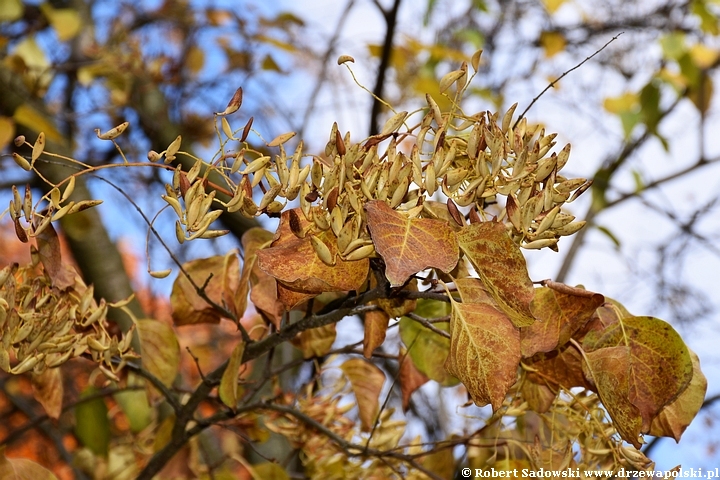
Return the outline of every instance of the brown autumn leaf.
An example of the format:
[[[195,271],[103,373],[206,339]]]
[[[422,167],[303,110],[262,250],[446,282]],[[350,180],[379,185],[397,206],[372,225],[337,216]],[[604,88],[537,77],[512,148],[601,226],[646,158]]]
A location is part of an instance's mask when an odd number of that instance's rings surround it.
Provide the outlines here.
[[[321,327],[309,329],[300,333],[291,341],[293,345],[302,351],[304,359],[324,356],[331,349],[336,337],[336,324],[332,323]]]
[[[275,278],[263,273],[262,277],[255,283],[253,283],[250,295],[250,300],[258,311],[264,316],[266,320],[273,324],[278,331],[281,325],[282,319],[286,309],[278,298],[278,285]]]
[[[663,408],[675,400],[689,384],[693,376],[693,367],[692,360],[686,345],[677,332],[667,323],[657,318],[641,316],[631,316],[611,325],[601,332],[595,331],[589,333],[584,339],[583,347],[587,352],[610,347],[625,346],[629,347],[628,400],[639,410],[642,420],[642,432],[647,433],[653,420]]]
[[[626,441],[639,449],[641,444],[638,438],[642,430],[642,418],[639,410],[630,400],[630,378],[631,348],[626,346],[613,346],[586,352],[585,357],[587,361],[583,363],[583,368],[587,377],[592,380],[604,407],[608,412],[620,436]]]
[[[384,342],[390,318],[386,312],[382,310],[374,310],[365,313],[364,326],[363,349],[363,353],[366,358],[370,358],[374,350]]]
[[[604,303],[604,296],[600,294],[594,294],[590,296],[583,296],[560,292],[546,287],[535,289],[534,299],[531,304],[531,310],[534,316],[538,321],[527,327],[521,329],[521,346],[523,357],[528,358],[539,352],[548,352],[568,342],[575,333],[586,324],[598,307]]]
[[[367,432],[371,430],[379,412],[379,397],[383,385],[385,381],[385,375],[377,366],[361,358],[353,358],[344,362],[340,367],[350,382],[353,391],[356,397],[361,425],[362,431]]]
[[[448,273],[456,266],[459,256],[458,244],[454,231],[446,222],[433,219],[410,218],[392,209],[384,201],[370,201],[365,204],[368,225],[375,248],[386,264],[386,276],[393,287],[401,286],[412,275],[428,268],[435,268]]]
[[[517,246],[507,234],[503,224],[494,222],[484,222],[463,227],[457,235],[459,246],[474,266],[487,291],[503,312],[505,312],[515,326],[522,327],[532,325],[535,321],[530,308],[534,293],[534,288],[528,274],[525,259]]]
[[[66,264],[62,260],[60,242],[57,234],[51,223],[39,234],[35,236],[36,239],[40,261],[52,281],[53,285],[61,290],[65,290],[75,284],[75,278],[76,274],[73,268]]]
[[[465,386],[474,402],[479,406],[491,404],[495,412],[501,406],[509,389],[517,381],[517,369],[520,359],[520,339],[518,329],[511,323],[506,314],[487,303],[467,304],[453,301],[450,328],[451,338],[449,355],[445,363],[446,370],[459,379]]]
[[[412,393],[430,380],[428,377],[418,370],[405,348],[401,348],[398,358],[399,366],[399,380],[402,396],[402,405],[403,411],[407,411]]]
[[[137,321],[137,331],[139,336],[144,368],[160,380],[165,386],[170,386],[175,379],[178,372],[180,361],[180,351],[177,337],[171,326],[154,319],[142,319]]]
[[[520,393],[522,398],[528,402],[528,407],[533,411],[539,414],[547,412],[557,396],[557,392],[552,390],[551,388],[544,384],[532,382],[526,379],[521,386]]]
[[[650,429],[649,434],[656,437],[665,436],[674,438],[678,443],[682,434],[697,414],[702,406],[704,401],[707,388],[707,380],[701,371],[699,357],[692,351],[690,351],[693,365],[693,376],[691,382],[678,398],[664,408],[660,413],[652,422]]]
[[[277,283],[277,299],[283,306],[284,310],[288,311],[297,309],[304,304],[308,300],[315,297],[318,294],[294,290],[285,286],[280,283]]]
[[[57,368],[49,368],[39,375],[33,373],[31,379],[33,395],[36,400],[41,404],[49,417],[57,420],[62,412],[63,385],[61,371],[59,367]]]
[[[332,256],[336,256],[336,263],[332,266],[325,264],[317,255],[312,245],[309,235],[302,239],[297,237],[290,228],[290,215],[288,210],[281,214],[281,221],[271,246],[257,252],[259,267],[266,273],[277,279],[279,283],[298,292],[315,293],[358,290],[367,279],[369,268],[369,260],[345,261],[338,256],[337,242],[331,230],[321,233],[318,237],[329,249]],[[297,215],[305,222],[304,215]]]
[[[241,366],[245,347],[245,342],[240,339],[234,348],[222,377],[218,389],[218,393],[221,400],[225,405],[232,409],[236,408],[239,396],[238,377],[238,373]]]
[[[524,364],[532,368],[533,371],[528,372],[527,380],[535,383],[544,385],[546,384],[554,388],[561,387],[566,390],[568,390],[573,387],[581,387],[592,390],[595,388],[588,382],[583,373],[583,365],[584,361],[581,355],[575,347],[569,344],[565,344],[558,349],[544,353],[538,353],[529,359],[523,360]]]
[[[174,283],[171,295],[172,317],[175,325],[189,325],[201,323],[218,323],[223,315],[198,294],[195,285],[199,288],[205,286],[204,292],[215,303],[222,306],[224,297],[227,291],[237,291],[239,284],[239,270],[236,252],[232,251],[226,255],[194,260],[183,264],[183,268],[194,281],[195,287],[181,271]],[[236,258],[227,260],[228,256]],[[234,309],[239,310],[239,306]]]
[[[8,480],[57,480],[57,477],[51,472],[39,464],[30,460],[22,458],[9,458],[5,457],[5,446],[0,447],[0,478]]]

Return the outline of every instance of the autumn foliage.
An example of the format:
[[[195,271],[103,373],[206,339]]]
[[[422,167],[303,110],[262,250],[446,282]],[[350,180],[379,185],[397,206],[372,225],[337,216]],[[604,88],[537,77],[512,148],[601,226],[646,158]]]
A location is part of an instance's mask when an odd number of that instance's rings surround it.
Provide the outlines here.
[[[697,359],[670,325],[656,317],[636,316],[602,294],[548,280],[530,280],[522,249],[560,249],[560,240],[585,226],[562,208],[588,189],[592,182],[562,176],[571,147],[554,150],[556,138],[514,111],[467,113],[461,107],[462,95],[478,66],[479,54],[441,79],[438,89],[451,107],[443,111],[429,94],[424,108],[416,112],[393,112],[378,134],[356,142],[333,125],[324,153],[307,153],[301,140],[291,152],[292,132],[265,142],[247,118],[238,129],[230,121],[241,115],[242,89],[214,119],[220,145],[214,158],[198,159],[183,151],[180,136],[161,152],[149,151],[148,162],[90,166],[75,162],[78,171],[37,200],[17,187],[8,211],[19,240],[30,244],[31,262],[7,265],[0,273],[0,368],[11,375],[31,378],[32,393],[52,419],[63,419],[62,372],[81,362],[97,367],[82,395],[95,397],[75,405],[75,437],[87,465],[107,467],[122,458],[131,463],[138,478],[149,478],[184,461],[176,454],[197,447],[203,434],[225,439],[221,426],[241,436],[243,447],[224,445],[223,470],[257,478],[284,478],[295,468],[312,478],[451,478],[460,467],[507,469],[651,469],[653,463],[639,451],[645,435],[679,438],[702,405],[706,384]],[[224,211],[280,219],[274,233],[258,227],[247,230],[237,251],[176,265],[177,276],[170,299],[173,325],[151,318],[133,318],[133,328],[121,333],[107,317],[108,309],[125,309],[125,303],[97,300],[72,267],[63,262],[53,222],[100,203],[69,200],[77,178],[111,168],[154,168],[173,174],[163,198],[175,219],[175,239],[163,238],[146,215],[149,231],[163,241],[192,242],[226,234],[214,224]],[[462,423],[465,408],[473,418],[462,435],[428,441],[410,436],[407,415],[414,393],[428,381],[449,389],[458,405],[450,411]],[[187,328],[220,322],[234,327],[222,364],[188,375],[190,353],[181,351],[178,337]],[[299,453],[297,465],[247,460],[249,450],[273,436],[282,437]],[[28,171],[57,155],[46,150],[42,133],[33,143],[16,142],[32,149],[29,157],[15,153],[16,162]],[[281,386],[281,374],[304,365],[314,370],[311,379],[295,391]],[[350,316],[362,319],[364,331],[344,345],[338,343],[338,322]],[[122,412],[127,428],[106,428],[109,406]],[[0,470],[40,468],[24,459],[3,459]],[[286,344],[293,344],[298,358],[278,364],[272,360]],[[129,127],[124,123],[97,138],[112,142]],[[193,161],[191,169],[170,164],[181,155]],[[400,387],[400,401],[391,401],[387,387]],[[211,466],[198,459],[194,468],[204,474]],[[113,401],[97,392],[112,388]],[[166,277],[171,271],[152,271],[152,276]]]

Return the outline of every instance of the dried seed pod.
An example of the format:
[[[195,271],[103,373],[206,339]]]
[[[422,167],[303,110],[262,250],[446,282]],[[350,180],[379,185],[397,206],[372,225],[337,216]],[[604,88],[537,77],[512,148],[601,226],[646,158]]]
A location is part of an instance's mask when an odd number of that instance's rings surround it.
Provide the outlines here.
[[[326,217],[326,211],[321,206],[317,206],[312,208],[312,220],[319,229],[323,231],[330,229],[330,225]]]
[[[239,109],[242,104],[243,94],[242,87],[239,87],[235,92],[233,96],[227,105],[226,109],[222,112],[216,113],[216,115],[227,115],[231,114],[235,112]]]
[[[578,178],[574,179],[566,180],[559,184],[554,186],[555,192],[563,194],[569,193],[577,189],[585,184],[587,180],[582,178]]]
[[[250,118],[243,129],[243,131],[239,140],[240,142],[244,142],[246,141],[253,123],[254,117],[251,116]]]
[[[272,157],[265,155],[267,156],[262,156],[254,160],[241,172],[242,175],[246,175],[257,172],[265,168],[270,161]]]
[[[175,225],[175,230],[176,238],[180,244],[183,244],[185,240],[185,233],[179,220],[176,220]]]
[[[557,205],[548,212],[542,220],[539,225],[535,232],[536,235],[540,235],[551,227],[560,210],[560,205]]]
[[[557,245],[557,239],[542,239],[533,241],[525,244],[521,244],[521,247],[527,249],[541,249],[547,247],[552,247]]]
[[[464,226],[465,224],[464,218],[455,204],[450,197],[448,198],[446,204],[450,215],[456,223],[460,226]]]
[[[333,210],[337,204],[339,188],[336,185],[327,195],[324,202],[325,208],[329,211]]]
[[[503,117],[501,130],[504,132],[508,132],[512,119],[514,113],[518,105],[518,103],[514,103],[508,110]]]
[[[322,262],[330,266],[335,265],[335,256],[331,254],[330,250],[325,243],[320,240],[314,236],[310,236],[310,240],[313,248],[318,256]]]
[[[355,261],[364,259],[369,257],[375,253],[375,249],[373,244],[360,246],[352,251],[343,257],[347,261]]]
[[[286,132],[288,133],[281,134],[274,138],[271,142],[266,145],[269,147],[274,147],[279,146],[285,143],[296,135],[296,132]]]
[[[390,208],[395,208],[400,205],[400,204],[407,193],[409,184],[409,179],[406,175],[400,182],[393,192],[390,203]]]
[[[225,117],[221,117],[221,125],[223,132],[226,136],[228,139],[233,140],[237,140],[236,139],[233,134],[233,131],[228,121]]]
[[[335,206],[331,211],[330,220],[330,225],[333,232],[338,237],[341,231],[344,224],[344,219],[342,214],[342,210],[339,206]]]
[[[76,203],[73,201],[71,201],[68,203],[59,210],[53,214],[52,219],[52,221],[57,221],[61,218],[65,216],[74,205]]]
[[[339,252],[344,252],[348,247],[351,242],[356,238],[353,237],[354,229],[354,222],[357,217],[353,217],[353,220],[347,221],[343,226],[337,236],[337,244]]]
[[[554,228],[552,229],[557,235],[562,236],[566,236],[571,235],[575,233],[584,227],[587,221],[577,221],[579,222],[570,223],[560,227]]]
[[[30,171],[32,168],[31,164],[22,156],[14,152],[13,152],[12,156],[16,164],[22,168],[27,171]]]
[[[260,210],[264,210],[278,195],[282,187],[280,184],[278,184],[268,190],[263,196],[260,202],[259,207]]]
[[[358,213],[362,213],[362,205],[354,189],[349,182],[346,182],[345,187],[345,192],[351,207],[354,211]]]
[[[124,122],[120,124],[101,134],[99,129],[95,129],[96,134],[99,139],[104,140],[111,140],[116,138],[122,134],[126,130],[129,125],[129,122]]]
[[[33,147],[31,155],[31,163],[35,162],[43,152],[45,147],[45,136],[44,132],[40,132]]]
[[[226,235],[231,231],[228,230],[206,230],[201,234],[199,238],[206,239],[218,238],[218,237]]]
[[[436,123],[440,129],[444,124],[444,123],[440,109],[438,105],[435,101],[430,94],[426,94],[426,101],[431,110]]]
[[[289,219],[289,224],[291,232],[298,238],[304,238],[305,234],[301,224],[300,219],[295,209],[291,209],[288,213]]]
[[[348,55],[340,55],[337,61],[338,65],[341,65],[348,62],[352,63],[356,62],[352,56]]]
[[[24,135],[18,135],[14,140],[14,145],[17,147],[19,147],[25,144],[26,139]]]
[[[397,113],[390,118],[384,125],[379,135],[386,135],[397,131],[403,124],[408,115],[409,112],[403,111]]]
[[[179,201],[175,198],[165,195],[161,195],[161,198],[167,202],[173,209],[178,217],[179,218],[183,218],[182,206],[181,205]]]
[[[566,164],[569,158],[570,153],[571,149],[571,144],[566,144],[564,148],[557,154],[557,170],[560,171]]]
[[[569,204],[575,200],[592,186],[593,182],[593,180],[588,180],[574,192],[568,201]]]
[[[435,174],[435,170],[432,165],[428,165],[425,170],[424,187],[428,195],[432,196],[435,192],[437,187]]]
[[[439,89],[442,94],[447,90],[464,75],[467,73],[462,70],[454,70],[444,75],[441,79],[439,85]]]
[[[166,159],[164,163],[168,164],[175,160],[177,152],[178,152],[181,145],[182,139],[181,135],[180,135],[170,144],[165,152],[165,157]]]

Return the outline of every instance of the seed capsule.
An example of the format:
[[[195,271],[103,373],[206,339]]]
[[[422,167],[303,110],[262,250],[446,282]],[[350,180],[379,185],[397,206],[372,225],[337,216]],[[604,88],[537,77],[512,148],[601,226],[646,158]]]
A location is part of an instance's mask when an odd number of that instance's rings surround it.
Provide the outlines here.
[[[324,263],[330,266],[335,265],[335,259],[326,244],[314,236],[310,236],[310,240],[313,247],[318,257]]]

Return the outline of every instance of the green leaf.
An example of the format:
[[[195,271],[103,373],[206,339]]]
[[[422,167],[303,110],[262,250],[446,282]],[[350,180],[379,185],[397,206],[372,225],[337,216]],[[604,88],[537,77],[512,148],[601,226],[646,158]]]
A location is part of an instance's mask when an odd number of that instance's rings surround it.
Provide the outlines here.
[[[680,32],[674,32],[667,35],[660,39],[660,43],[665,59],[678,60],[686,51],[685,34]]]
[[[252,466],[252,472],[254,480],[289,480],[290,478],[288,474],[283,467],[275,463],[266,462]]]
[[[598,225],[596,225],[596,228],[601,232],[607,236],[615,245],[618,249],[621,247],[621,243],[619,239],[606,227]]]
[[[450,375],[443,367],[449,353],[450,345],[450,340],[426,328],[418,322],[406,317],[402,317],[399,325],[400,335],[403,342],[408,349],[410,360],[421,373],[430,379],[436,381],[443,386],[452,386],[458,384],[458,379]],[[435,300],[419,299],[414,313],[425,318],[437,318],[450,315],[451,307],[449,303]],[[442,330],[448,330],[448,324],[436,323],[436,327]]]
[[[626,392],[611,386],[605,392],[597,391],[601,396],[610,397],[627,395],[629,401],[638,411],[642,420],[642,433],[648,432],[652,421],[667,405],[676,400],[689,384],[693,376],[693,363],[687,347],[677,332],[667,323],[657,318],[643,316],[635,317],[625,317],[601,330],[588,332],[583,341],[583,347],[587,353],[611,348],[620,347],[628,349],[628,371],[627,376],[628,388]],[[598,372],[593,368],[593,376]],[[629,441],[633,440],[623,437]]]
[[[177,337],[172,327],[154,319],[142,319],[137,322],[138,333],[140,340],[142,355],[143,367],[156,377],[168,387],[172,384],[177,374],[180,361],[180,351]]]
[[[149,403],[146,390],[129,390],[116,393],[112,396],[118,403],[125,414],[129,422],[131,431],[134,433],[140,432],[152,422],[153,414],[153,410]],[[127,387],[136,387],[143,386],[145,381],[133,372],[129,372],[127,379]]]
[[[675,401],[665,407],[653,421],[649,433],[654,436],[668,436],[674,438],[678,443],[682,434],[695,417],[702,407],[707,389],[707,381],[700,369],[700,361],[698,357],[694,352],[690,351],[693,365],[693,378],[688,386]]]
[[[107,457],[110,440],[110,424],[108,418],[108,410],[103,398],[99,397],[78,404],[75,408],[75,434],[83,445],[99,456]],[[89,386],[81,393],[80,398],[86,398],[98,393],[94,386]]]

